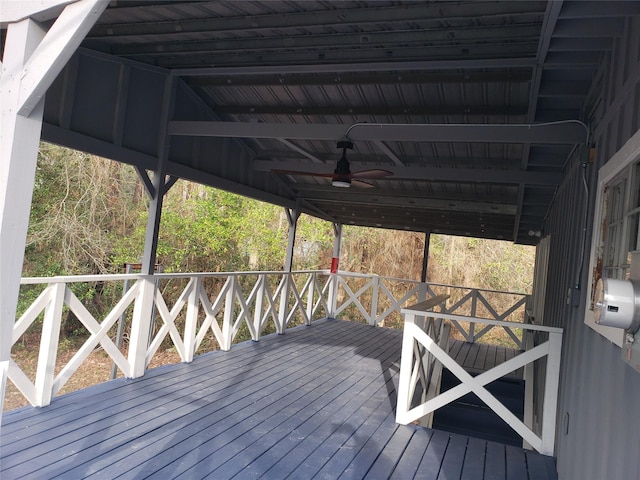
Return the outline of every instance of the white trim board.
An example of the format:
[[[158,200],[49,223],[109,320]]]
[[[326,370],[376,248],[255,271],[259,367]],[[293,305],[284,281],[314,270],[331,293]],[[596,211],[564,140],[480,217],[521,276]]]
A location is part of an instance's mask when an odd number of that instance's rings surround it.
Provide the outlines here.
[[[640,159],[640,129],[625,143],[625,145],[617,152],[600,168],[598,178],[598,186],[596,198],[590,256],[589,270],[590,274],[585,308],[584,323],[597,332],[621,348],[625,332],[621,329],[602,326],[595,323],[593,310],[590,309],[592,288],[594,281],[593,274],[596,264],[601,241],[601,227],[605,213],[603,204],[604,188],[607,184],[632,163]]]

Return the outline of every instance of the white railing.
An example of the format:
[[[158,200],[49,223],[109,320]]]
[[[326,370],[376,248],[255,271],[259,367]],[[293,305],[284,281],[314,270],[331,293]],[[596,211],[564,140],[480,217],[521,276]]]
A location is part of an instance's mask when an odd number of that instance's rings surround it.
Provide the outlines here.
[[[38,318],[42,317],[38,366],[33,382],[13,360],[9,362],[8,377],[33,406],[46,406],[96,347],[101,346],[125,376],[134,377],[141,375],[168,335],[182,361],[190,363],[207,335],[212,335],[221,349],[228,351],[242,326],[246,326],[252,339],[257,341],[269,323],[273,323],[273,330],[282,334],[290,324],[309,324],[316,318],[328,316],[327,294],[329,277],[324,272],[311,271],[290,273],[276,272],[206,273],[193,274],[115,275],[32,278],[23,279],[22,285],[47,284],[37,298],[15,323],[12,346],[16,343]],[[119,282],[126,280],[135,282],[103,318],[97,319],[82,303],[70,287],[80,284]],[[73,313],[90,335],[66,365],[54,375],[64,308]],[[128,310],[131,318],[131,328],[126,353],[112,341],[114,327]],[[162,290],[163,284],[187,282],[170,309]],[[217,282],[219,286],[209,293],[204,286],[205,281]],[[154,327],[151,316],[156,317],[159,324]]]
[[[502,329],[506,332],[516,348],[522,350],[524,346],[523,330],[516,323],[526,321],[525,308],[530,296],[524,294],[431,283],[425,283],[397,278],[345,272],[340,272],[337,282],[339,303],[335,312],[336,316],[349,314],[353,317],[361,316],[371,325],[395,324],[396,328],[402,328],[402,319],[400,311],[404,305],[416,303],[435,296],[445,294],[450,297],[448,303],[442,312],[463,316],[463,321],[452,317],[451,321],[466,342],[473,343],[480,340],[496,328]],[[468,322],[467,317],[508,322],[501,324],[487,324],[477,331],[474,322]]]
[[[519,309],[526,299],[524,295],[418,282],[402,279],[344,272],[334,275],[324,271],[278,272],[251,272],[142,275],[138,274],[28,278],[22,280],[23,288],[44,288],[14,325],[13,346],[29,330],[41,328],[38,363],[34,381],[12,360],[8,365],[7,376],[33,406],[46,406],[94,350],[101,347],[112,360],[116,368],[128,377],[137,377],[143,374],[161,345],[169,339],[183,362],[190,362],[196,354],[218,347],[228,351],[235,340],[250,338],[256,341],[266,332],[284,333],[288,326],[312,323],[314,319],[326,317],[361,319],[372,325],[402,326],[400,310],[406,303],[414,303],[445,293],[459,299],[451,306],[443,308],[446,313],[468,310],[481,313],[474,305],[485,305],[490,317],[505,318],[509,315],[519,315]],[[71,311],[89,336],[67,364],[56,370],[63,313],[67,310]],[[133,285],[100,313],[91,313],[91,307],[80,300],[84,295],[73,293],[97,285],[110,285],[113,292],[124,281]],[[492,295],[507,295],[510,299],[500,308],[492,305],[488,299]],[[120,322],[127,322],[126,343],[122,345],[114,332],[124,330]],[[486,329],[475,334],[471,328],[468,340],[478,340]]]
[[[512,328],[508,322],[478,318],[471,318],[453,314],[409,308],[401,310],[405,317],[396,419],[399,424],[407,424],[423,417],[469,393],[473,392],[523,438],[526,443],[541,453],[553,456],[554,451],[557,399],[562,338],[562,329],[524,323],[520,328],[529,331],[545,332],[548,336],[547,340],[506,361],[475,377],[465,371],[432,336],[432,332],[421,327],[419,319],[426,316],[436,319],[448,320],[452,322],[467,322]],[[532,430],[531,419],[525,415],[526,424],[515,415],[484,387],[486,385],[520,368],[531,364],[546,356],[546,370],[541,431],[540,436]],[[416,368],[420,367],[420,348],[424,349],[459,379],[461,383],[453,388],[424,400],[418,405],[412,406],[415,388]]]

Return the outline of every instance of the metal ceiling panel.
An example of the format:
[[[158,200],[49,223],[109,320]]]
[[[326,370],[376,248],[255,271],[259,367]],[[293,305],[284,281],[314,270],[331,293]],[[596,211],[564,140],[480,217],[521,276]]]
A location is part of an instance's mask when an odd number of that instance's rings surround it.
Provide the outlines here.
[[[528,230],[541,228],[573,147],[586,151],[586,137],[573,134],[563,120],[583,120],[599,106],[592,103],[598,68],[623,33],[626,17],[640,14],[639,2],[541,1],[496,2],[298,1],[194,1],[113,1],[84,41],[84,48],[97,51],[121,66],[114,81],[122,81],[131,65],[149,65],[173,77],[203,105],[190,111],[191,99],[178,111],[186,129],[174,143],[182,149],[172,157],[174,173],[290,206],[297,204],[302,211],[345,223],[508,239],[523,243],[535,243]],[[286,165],[288,169],[332,172],[341,153],[335,146],[346,135],[355,143],[347,155],[353,171],[373,168],[393,170],[394,176],[370,181],[374,188],[337,191],[325,177],[276,174],[264,165]],[[225,122],[229,136],[219,140],[201,137],[194,122],[203,120]],[[474,137],[468,129],[444,129],[441,136],[419,137],[419,125],[496,126],[495,132],[479,127]],[[506,134],[511,126],[547,123],[548,134],[528,137]],[[104,132],[115,119],[104,116],[76,125],[77,129]],[[144,131],[138,143],[155,146],[154,132],[140,125],[124,134],[132,138]],[[232,142],[243,150],[215,150]],[[106,104],[115,100],[104,96],[105,112],[112,112]],[[146,101],[131,99],[142,110]],[[368,124],[366,128],[349,128],[355,124]],[[216,152],[216,164],[207,158]]]

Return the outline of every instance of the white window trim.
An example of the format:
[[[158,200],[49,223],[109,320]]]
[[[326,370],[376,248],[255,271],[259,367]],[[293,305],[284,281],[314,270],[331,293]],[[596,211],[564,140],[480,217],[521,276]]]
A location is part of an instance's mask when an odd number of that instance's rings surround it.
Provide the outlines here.
[[[640,160],[640,130],[638,130],[612,158],[600,168],[598,178],[598,186],[596,198],[589,270],[590,273],[584,322],[591,328],[608,339],[615,344],[621,347],[623,343],[624,330],[617,328],[601,326],[595,323],[593,310],[591,308],[591,294],[593,290],[594,276],[598,254],[602,246],[601,234],[605,213],[603,201],[605,186],[610,183],[613,179],[632,163]]]

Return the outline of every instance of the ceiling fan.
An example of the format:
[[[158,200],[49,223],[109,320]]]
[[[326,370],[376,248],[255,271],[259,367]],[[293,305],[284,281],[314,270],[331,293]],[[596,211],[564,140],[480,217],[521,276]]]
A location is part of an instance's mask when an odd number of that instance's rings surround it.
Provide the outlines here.
[[[355,172],[351,172],[349,163],[346,157],[346,151],[353,149],[353,143],[349,141],[346,140],[337,142],[337,148],[344,150],[341,157],[338,161],[335,169],[333,173],[318,173],[289,170],[283,170],[273,169],[271,172],[289,175],[296,175],[313,176],[327,178],[331,178],[333,187],[340,187],[344,188],[353,185],[362,188],[372,188],[374,185],[363,180],[374,179],[378,179],[393,175],[393,173],[387,170],[377,169],[372,169]]]

